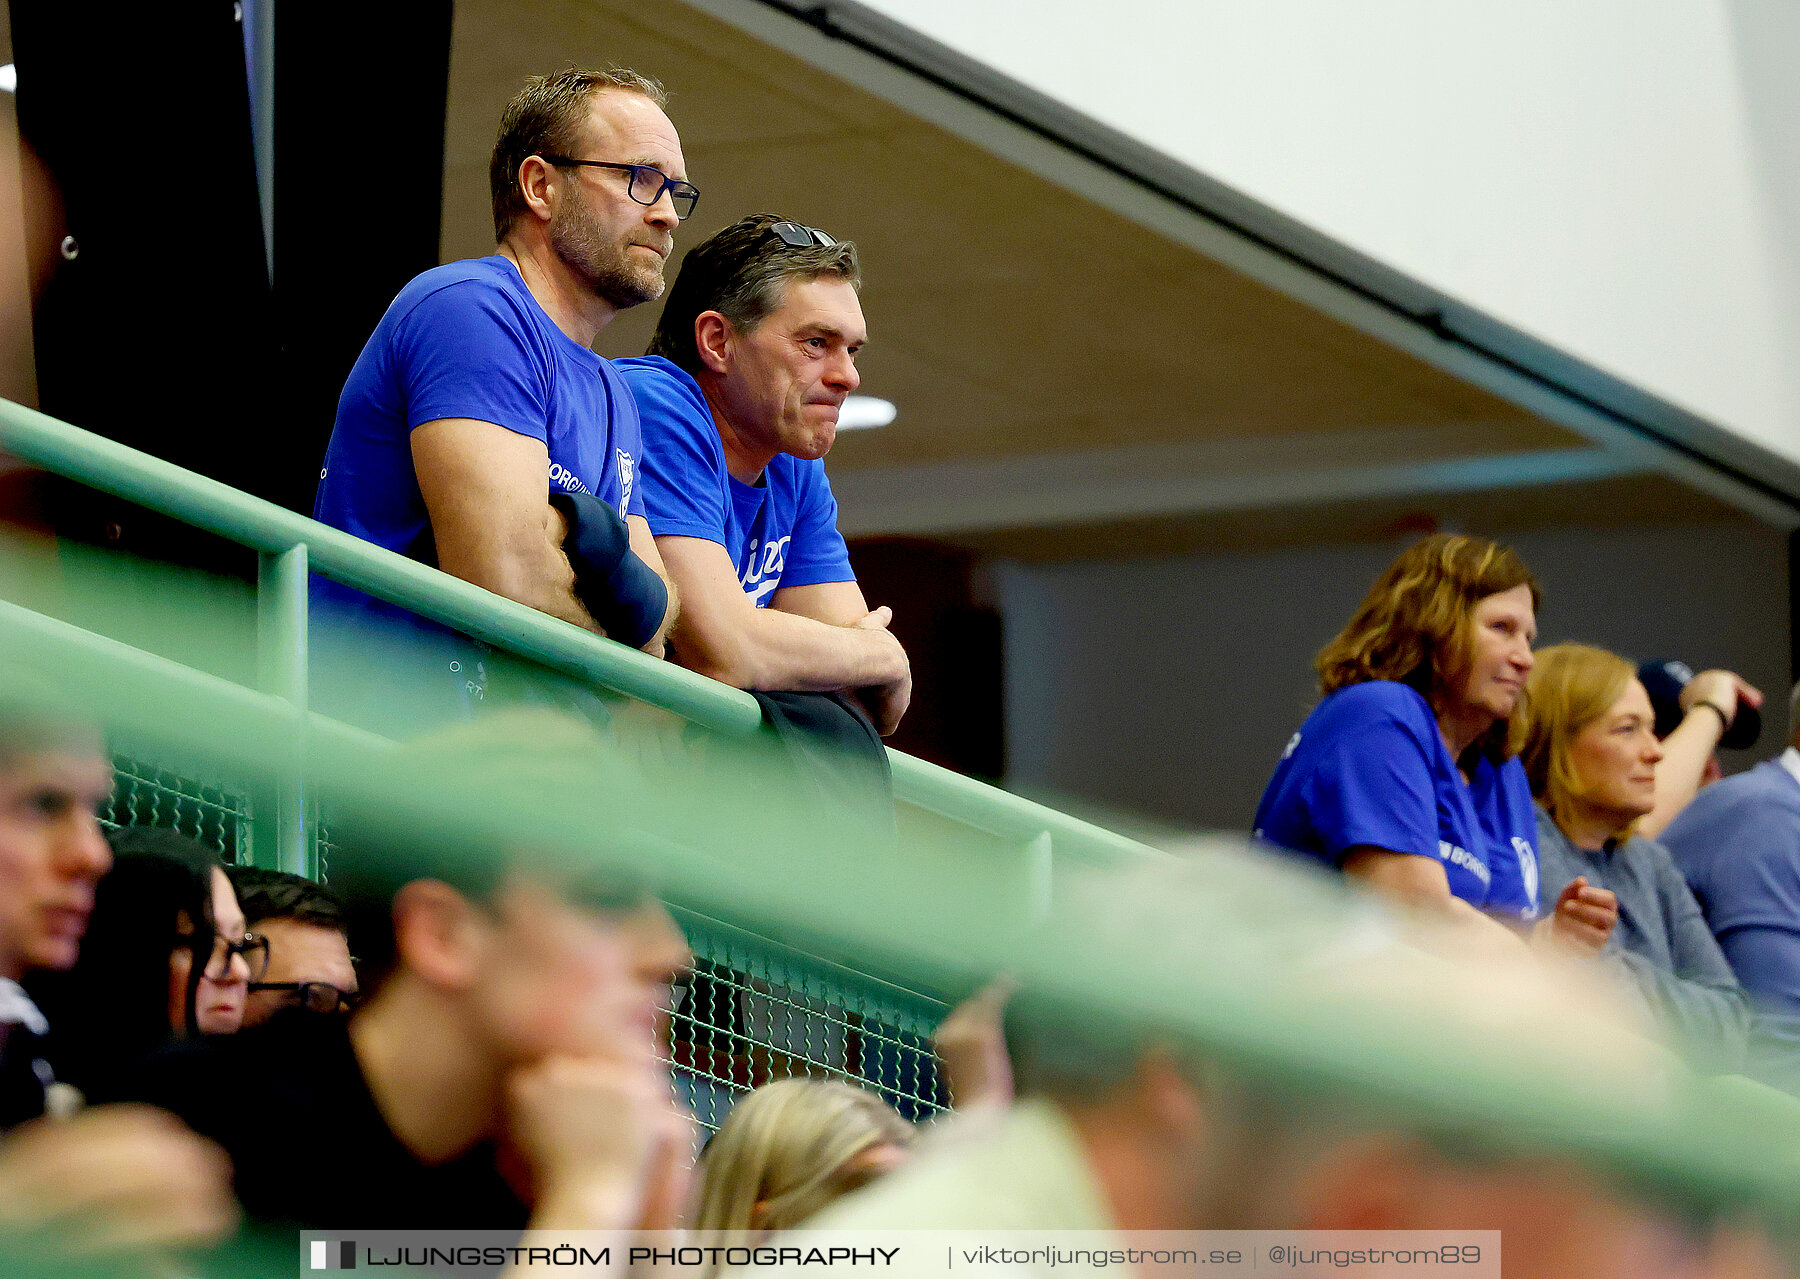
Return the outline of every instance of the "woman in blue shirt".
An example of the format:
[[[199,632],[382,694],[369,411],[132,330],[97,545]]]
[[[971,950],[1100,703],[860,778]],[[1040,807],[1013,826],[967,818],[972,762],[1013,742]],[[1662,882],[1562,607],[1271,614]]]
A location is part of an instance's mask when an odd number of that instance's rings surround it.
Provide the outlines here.
[[[1345,628],[1314,660],[1324,698],[1290,741],[1258,807],[1255,832],[1270,843],[1320,859],[1405,904],[1424,906],[1491,934],[1494,919],[1522,930],[1539,917],[1535,809],[1524,772],[1508,749],[1508,733],[1533,663],[1539,584],[1512,550],[1482,539],[1441,533],[1423,539],[1404,552],[1378,580]],[[1576,882],[1558,898],[1544,934],[1584,950],[1599,950],[1616,918],[1611,895]]]

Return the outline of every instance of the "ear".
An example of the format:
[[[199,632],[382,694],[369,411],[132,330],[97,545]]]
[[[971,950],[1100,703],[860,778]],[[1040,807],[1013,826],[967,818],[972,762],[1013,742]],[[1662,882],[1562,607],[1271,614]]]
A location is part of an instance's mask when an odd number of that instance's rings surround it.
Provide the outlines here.
[[[712,373],[723,375],[730,371],[734,330],[729,320],[719,312],[708,310],[697,316],[694,325],[696,351],[701,364]]]
[[[1190,1143],[1204,1134],[1205,1110],[1199,1088],[1184,1075],[1167,1052],[1160,1049],[1151,1049],[1144,1054],[1136,1068],[1136,1090],[1138,1103],[1158,1130]]]
[[[1432,1224],[1420,1220],[1420,1191],[1437,1157],[1420,1143],[1394,1134],[1371,1134],[1345,1139],[1311,1162],[1296,1195],[1300,1228],[1315,1230],[1395,1230],[1419,1228]]]
[[[396,956],[399,965],[432,986],[459,990],[468,986],[480,967],[480,950],[484,940],[478,912],[461,893],[439,880],[418,880],[404,885],[394,897],[393,910]]]
[[[560,173],[539,156],[528,156],[520,165],[515,180],[528,212],[543,222],[549,222],[553,213],[553,202]]]

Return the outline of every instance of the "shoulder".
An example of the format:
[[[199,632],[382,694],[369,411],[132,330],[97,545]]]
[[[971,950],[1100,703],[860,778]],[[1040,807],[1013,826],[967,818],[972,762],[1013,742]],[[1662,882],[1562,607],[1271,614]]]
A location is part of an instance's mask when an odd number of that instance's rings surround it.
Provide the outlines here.
[[[810,496],[822,494],[829,495],[831,490],[822,459],[802,459],[783,453],[772,459],[766,473],[769,484],[797,495]]]
[[[1435,717],[1422,695],[1408,685],[1386,680],[1374,680],[1345,687],[1327,696],[1309,716],[1308,724],[1314,728],[1336,726],[1347,728],[1382,723],[1399,724],[1414,732],[1429,729],[1435,731]]]
[[[610,362],[631,390],[647,427],[653,420],[666,425],[704,423],[710,430],[711,416],[701,389],[693,377],[674,363],[661,356],[641,356],[615,360]]]
[[[454,262],[428,270],[415,277],[396,295],[393,309],[404,314],[426,304],[460,302],[471,304],[482,297],[509,298],[513,291],[506,273],[509,268],[501,259],[472,259]]]
[[[1677,882],[1685,885],[1685,880],[1669,849],[1658,841],[1643,836],[1633,835],[1619,851],[1658,882],[1666,886]]]

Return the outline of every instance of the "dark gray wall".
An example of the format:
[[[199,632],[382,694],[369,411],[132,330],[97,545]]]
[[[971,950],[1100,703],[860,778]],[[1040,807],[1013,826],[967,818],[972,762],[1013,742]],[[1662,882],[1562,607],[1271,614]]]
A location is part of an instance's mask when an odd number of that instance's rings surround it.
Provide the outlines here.
[[[1142,561],[1000,566],[997,576],[1005,627],[1008,783],[1037,793],[1056,792],[1202,827],[1247,829],[1265,781],[1283,745],[1314,702],[1310,658],[1342,625],[1373,580],[1403,545],[1364,546]],[[1545,586],[1541,640],[1598,643],[1639,660],[1670,658],[1737,669],[1771,696],[1764,747],[1781,739],[1788,679],[1788,580],[1784,536],[1744,525],[1695,528],[1545,531],[1512,539]],[[1726,758],[1727,769],[1746,766],[1754,755]]]

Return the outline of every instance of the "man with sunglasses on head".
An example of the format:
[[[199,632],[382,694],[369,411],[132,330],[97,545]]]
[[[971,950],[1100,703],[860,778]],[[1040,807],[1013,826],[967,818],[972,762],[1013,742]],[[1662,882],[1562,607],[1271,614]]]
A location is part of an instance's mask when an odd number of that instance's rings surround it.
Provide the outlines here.
[[[656,545],[685,602],[672,638],[677,659],[690,668],[743,689],[860,693],[882,735],[892,733],[908,707],[912,686],[909,659],[888,628],[890,609],[869,609],[851,569],[822,460],[833,444],[841,406],[860,384],[854,361],[866,338],[856,248],[816,229],[763,212],[741,220],[688,252],[646,356],[618,362],[638,402],[646,445],[639,485]]]
[[[617,370],[590,347],[618,311],[660,297],[675,228],[697,201],[658,83],[631,70],[604,71],[570,69],[530,80],[506,108],[490,165],[496,253],[427,270],[401,290],[359,357],[342,394],[315,502],[315,518],[584,628],[659,655],[676,606],[633,484],[642,453],[637,409]],[[323,583],[320,602],[362,623],[367,612],[398,613],[346,588]],[[437,646],[458,690],[481,695],[465,647],[449,641]]]

